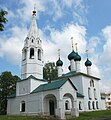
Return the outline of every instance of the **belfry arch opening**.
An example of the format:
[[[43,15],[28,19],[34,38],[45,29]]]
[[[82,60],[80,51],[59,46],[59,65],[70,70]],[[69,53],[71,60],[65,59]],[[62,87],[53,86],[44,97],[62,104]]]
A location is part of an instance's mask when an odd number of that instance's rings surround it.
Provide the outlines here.
[[[34,48],[30,48],[30,59],[34,59]]]
[[[38,49],[38,60],[41,60],[41,51],[42,50]]]

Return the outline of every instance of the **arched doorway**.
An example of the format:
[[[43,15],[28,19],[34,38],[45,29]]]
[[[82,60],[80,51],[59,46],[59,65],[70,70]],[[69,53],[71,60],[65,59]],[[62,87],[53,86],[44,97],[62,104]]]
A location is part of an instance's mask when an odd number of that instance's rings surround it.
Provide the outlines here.
[[[55,111],[57,107],[57,102],[56,97],[52,94],[48,94],[50,95],[46,95],[44,98],[44,114],[49,115],[55,115]]]

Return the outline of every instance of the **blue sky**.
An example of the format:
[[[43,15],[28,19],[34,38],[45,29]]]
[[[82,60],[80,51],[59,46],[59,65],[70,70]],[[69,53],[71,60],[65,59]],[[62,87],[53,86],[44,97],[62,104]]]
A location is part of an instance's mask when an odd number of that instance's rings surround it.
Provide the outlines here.
[[[36,2],[36,7],[38,11],[37,14],[37,22],[39,29],[39,34],[43,42],[44,58],[44,62],[50,61],[54,61],[55,63],[58,58],[57,51],[59,47],[61,50],[61,58],[64,63],[63,70],[64,68],[64,73],[68,71],[67,66],[68,68],[69,62],[67,57],[71,50],[71,42],[70,38],[74,36],[74,43],[78,42],[78,52],[82,57],[81,66],[81,70],[86,73],[86,69],[84,63],[86,59],[85,50],[88,49],[89,51],[89,59],[93,62],[92,69],[92,74],[101,78],[100,86],[102,86],[100,91],[107,91],[105,92],[111,91],[111,80],[110,76],[111,70],[111,49],[110,51],[111,45],[111,13],[110,15],[111,7],[111,0],[91,0],[93,1],[87,0],[47,0],[49,1],[43,0],[13,0],[15,1],[10,0],[6,1],[0,0],[0,8],[5,9],[9,12],[7,16],[8,21],[5,25],[5,31],[0,33],[0,73],[4,71],[11,71],[15,75],[19,75],[20,77],[21,72],[20,68],[21,60],[21,49],[22,51],[24,41],[28,33],[31,21],[33,7]]]

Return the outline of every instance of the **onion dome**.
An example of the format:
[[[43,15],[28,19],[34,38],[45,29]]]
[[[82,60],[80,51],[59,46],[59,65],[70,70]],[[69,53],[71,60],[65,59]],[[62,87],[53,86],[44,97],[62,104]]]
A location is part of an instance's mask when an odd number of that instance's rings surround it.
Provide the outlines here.
[[[71,71],[71,65],[69,65],[68,69]]]
[[[91,66],[92,64],[92,62],[87,58],[86,62],[85,63],[86,68],[87,66]]]
[[[75,53],[74,50],[68,55],[68,59],[70,60],[75,59],[76,55],[76,51]]]
[[[63,63],[60,59],[59,57],[59,59],[56,63],[56,66],[62,66],[63,64]]]
[[[81,61],[81,56],[77,53],[76,52],[76,56],[74,60],[77,61]]]

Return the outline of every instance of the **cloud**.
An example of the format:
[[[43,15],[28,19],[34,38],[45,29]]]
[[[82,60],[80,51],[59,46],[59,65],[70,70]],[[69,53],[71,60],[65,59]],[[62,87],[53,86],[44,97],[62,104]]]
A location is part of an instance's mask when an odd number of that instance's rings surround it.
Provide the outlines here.
[[[10,29],[10,30],[12,34],[12,36],[8,38],[6,36],[6,39],[3,35],[2,38],[0,40],[1,41],[0,44],[0,57],[6,57],[6,58],[8,61],[9,62],[12,64],[20,64],[21,58],[21,51],[23,47],[23,42],[27,32],[27,30],[23,28],[20,28],[16,26]]]
[[[103,47],[103,52],[101,56],[102,61],[105,63],[107,63],[107,66],[108,64],[111,68],[111,48],[110,50],[111,46],[111,26],[106,26],[103,30],[102,28],[102,32],[105,39],[105,43]]]

